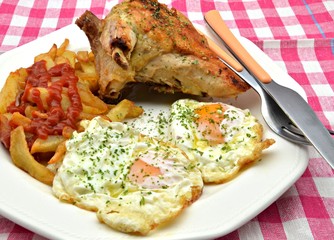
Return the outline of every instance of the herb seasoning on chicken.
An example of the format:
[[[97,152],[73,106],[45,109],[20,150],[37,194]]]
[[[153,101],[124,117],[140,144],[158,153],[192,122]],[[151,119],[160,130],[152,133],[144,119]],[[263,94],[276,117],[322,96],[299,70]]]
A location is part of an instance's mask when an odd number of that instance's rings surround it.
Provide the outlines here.
[[[217,97],[228,97],[235,96],[249,89],[248,85],[244,82],[222,63],[214,52],[210,50],[204,36],[199,33],[188,19],[174,8],[170,9],[165,5],[153,0],[127,0],[113,7],[110,13],[102,20],[98,19],[93,13],[86,11],[75,23],[86,33],[96,60],[96,66],[100,76],[99,85],[99,96],[106,99],[117,99],[122,91],[136,83],[146,83],[161,92],[181,92],[194,95]]]

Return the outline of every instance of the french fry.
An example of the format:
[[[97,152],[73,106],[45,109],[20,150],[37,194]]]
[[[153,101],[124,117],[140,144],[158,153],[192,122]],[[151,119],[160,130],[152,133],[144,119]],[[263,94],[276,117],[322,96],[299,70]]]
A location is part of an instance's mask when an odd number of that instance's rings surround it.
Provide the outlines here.
[[[44,113],[38,110],[37,110],[33,112],[33,117],[38,117],[42,119],[47,119],[48,118],[48,114],[46,113]]]
[[[6,112],[5,114],[0,114],[0,139],[3,143],[6,148],[9,148],[10,144],[10,142],[11,126],[9,124],[9,120],[11,116],[7,116]]]
[[[126,118],[135,118],[139,116],[144,112],[143,108],[139,107],[140,106],[133,105],[130,109],[127,115],[126,114]]]
[[[46,69],[48,70],[55,66],[56,65],[54,59],[50,56],[44,56],[44,58],[42,59],[40,59],[46,61]]]
[[[99,98],[92,93],[87,85],[81,84],[79,82],[78,87],[78,88],[82,103],[83,107],[83,112],[92,114],[96,114],[96,115],[105,113],[106,111],[107,113],[108,107],[106,103],[105,103]]]
[[[50,94],[46,88],[38,87],[34,87],[29,89],[29,93],[27,99],[32,103],[37,104],[38,107],[42,107],[44,109],[48,109],[47,99],[48,99]],[[36,101],[33,95],[34,95],[34,91],[38,91],[39,92],[39,96],[41,101],[36,102]],[[38,106],[41,102],[42,106]]]
[[[62,56],[65,51],[67,48],[69,44],[69,40],[67,39],[65,39],[63,43],[61,45],[57,50],[57,51],[56,55],[58,56]]]
[[[65,155],[66,151],[66,145],[65,141],[64,141],[60,143],[57,148],[54,155],[53,156],[49,161],[48,164],[52,164],[62,161]]]
[[[44,161],[48,161],[48,164],[57,163],[63,160],[66,152],[66,140],[70,138],[75,130],[79,132],[85,130],[79,124],[81,120],[90,120],[95,117],[99,116],[107,120],[118,121],[122,121],[126,118],[130,118],[137,117],[142,114],[143,109],[137,106],[132,102],[128,100],[124,100],[117,104],[112,106],[105,103],[101,99],[94,95],[94,92],[98,90],[98,84],[99,76],[96,70],[94,55],[92,52],[84,51],[80,51],[76,53],[67,49],[70,41],[66,38],[59,48],[55,43],[48,52],[37,55],[34,59],[35,63],[42,60],[46,62],[46,67],[48,70],[57,65],[67,63],[73,68],[78,79],[77,88],[80,97],[82,108],[78,118],[71,119],[69,126],[67,121],[72,117],[68,114],[76,114],[77,109],[68,110],[71,106],[78,103],[73,96],[73,88],[70,89],[71,85],[59,86],[61,89],[61,99],[57,96],[51,100],[54,89],[46,87],[63,79],[55,73],[46,85],[39,85],[38,83],[25,89],[28,73],[26,68],[21,68],[9,75],[3,88],[0,93],[0,140],[9,151],[14,164],[28,173],[33,177],[42,182],[51,185],[54,177],[54,173],[44,166]],[[38,137],[41,132],[32,133],[30,127],[35,118],[50,124],[50,126],[45,126],[48,133],[41,133],[48,134],[55,127],[57,134],[60,134],[59,126],[62,126],[61,135],[48,135],[46,139]],[[58,110],[59,104],[63,111],[59,111],[59,116],[52,113],[53,109]],[[17,106],[20,112],[15,112],[17,108],[12,107],[8,108],[13,103]],[[21,98],[23,92],[25,98]]]
[[[30,125],[31,121],[32,120],[25,116],[24,116],[18,112],[14,112],[12,115],[10,120],[11,124],[18,126],[21,126],[26,127]]]
[[[131,100],[124,99],[115,106],[109,110],[109,112],[105,115],[112,121],[119,122],[130,116],[132,117],[135,116],[139,116],[143,111],[140,107],[136,106],[135,106],[134,102],[130,101]]]
[[[110,120],[114,122],[118,122],[123,121],[126,117],[127,113],[128,114],[132,104],[134,103],[127,101],[123,100],[119,103],[109,111],[106,115]]]
[[[12,73],[11,72],[7,79],[0,93],[0,113],[4,113],[7,111],[7,107],[13,102],[15,101],[18,94],[23,88],[24,82],[25,84],[25,79],[27,75],[27,70],[22,68]]]
[[[73,69],[75,67],[76,53],[72,51],[66,50],[65,50],[61,56],[67,59],[68,59],[69,63]]]
[[[71,104],[70,100],[67,93],[64,92],[64,89],[61,95],[62,97],[61,102],[61,106],[64,111],[66,111]]]
[[[84,72],[81,70],[76,70],[76,75],[79,79],[80,83],[84,84],[88,86],[90,90],[94,92],[98,90],[98,77],[97,73],[88,73]]]
[[[30,154],[28,146],[26,141],[25,136],[24,130],[22,126],[16,128],[11,132],[10,145],[10,149],[9,149],[12,161],[15,165],[28,173],[37,180],[49,185],[53,185],[52,184],[54,177],[54,173],[53,173],[43,165],[36,161],[32,155]]]
[[[89,55],[90,54],[86,51],[78,51],[77,54],[77,59],[81,66],[82,71],[86,73],[94,73],[95,75],[96,71],[94,61],[91,61]]]
[[[32,146],[30,151],[32,155],[33,154],[39,152],[55,152],[57,148],[60,143],[64,142],[65,138],[63,136],[59,135],[51,135],[46,139],[37,138],[34,142]]]
[[[57,65],[65,63],[70,64],[71,64],[69,60],[66,58],[62,56],[60,56],[55,59],[55,64]]]
[[[47,69],[49,69],[57,64],[66,63],[70,64],[73,68],[75,65],[76,53],[72,51],[66,50],[69,44],[69,40],[65,39],[64,41],[59,48],[58,48],[56,44],[55,43],[47,53],[43,53],[38,55],[34,58],[34,62],[37,62],[42,60],[46,61],[46,65]]]
[[[81,63],[85,62],[89,62],[90,61],[88,53],[88,51],[78,51],[77,54],[77,60]]]
[[[49,51],[45,53],[40,54],[36,56],[35,55],[34,62],[38,62],[42,60],[45,60],[45,58],[49,58],[53,60],[54,60],[57,54],[57,45],[55,44],[53,44]]]
[[[82,83],[88,84],[90,90],[95,91],[98,89],[98,79],[99,77],[97,72],[96,71],[94,60],[94,56],[91,52],[89,53],[86,51],[78,51],[77,54],[77,59],[78,61],[76,65],[76,74]]]
[[[93,53],[94,52],[89,52],[89,55],[88,53],[90,61],[94,62],[95,61],[95,57]]]
[[[75,130],[73,128],[66,126],[65,126],[62,131],[62,135],[64,138],[65,139],[69,139],[72,135]]]
[[[57,45],[55,44],[54,43],[50,50],[46,53],[44,53],[37,55],[34,59],[34,61],[35,63],[43,60],[46,61],[46,68],[49,69],[55,66],[55,61],[54,61],[57,55]]]
[[[34,111],[38,111],[38,108],[35,106],[28,105],[25,110],[25,116],[29,118],[30,119],[32,118],[33,114]]]

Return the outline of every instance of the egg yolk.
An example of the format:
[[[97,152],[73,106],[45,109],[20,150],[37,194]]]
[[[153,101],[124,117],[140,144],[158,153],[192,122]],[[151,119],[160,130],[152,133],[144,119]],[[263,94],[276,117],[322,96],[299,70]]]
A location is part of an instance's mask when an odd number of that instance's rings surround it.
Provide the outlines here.
[[[196,118],[195,121],[197,125],[198,130],[207,141],[212,145],[224,143],[224,136],[221,131],[220,126],[221,123],[224,118],[224,110],[221,104],[215,103],[217,104],[212,104],[204,105],[195,109],[195,114]]]
[[[157,176],[162,175],[160,168],[153,166],[140,159],[137,159],[133,164],[130,169],[129,177],[131,181],[138,183],[143,183],[146,177]]]

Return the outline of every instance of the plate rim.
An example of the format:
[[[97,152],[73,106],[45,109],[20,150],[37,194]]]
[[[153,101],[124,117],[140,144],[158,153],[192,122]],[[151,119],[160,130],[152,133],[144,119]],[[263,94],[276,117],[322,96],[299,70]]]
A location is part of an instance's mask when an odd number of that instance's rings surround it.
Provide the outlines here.
[[[295,172],[289,183],[284,185],[286,186],[280,188],[280,191],[275,191],[271,198],[267,199],[266,203],[258,207],[257,211],[250,214],[236,225],[231,226],[223,231],[219,228],[215,231],[208,233],[203,233],[196,236],[183,237],[182,239],[199,239],[205,237],[218,237],[226,234],[238,228],[260,213],[281,196],[303,173],[307,167],[308,161],[307,150],[305,146],[297,146],[299,153],[303,159],[298,164],[301,166],[290,169]],[[14,213],[10,210],[11,206],[7,203],[7,208],[2,207],[6,204],[0,204],[0,214],[5,217],[30,230],[38,234],[51,238],[55,238],[72,237],[65,232],[59,231],[59,229],[55,232],[51,225],[47,229],[43,229],[46,225],[42,227],[37,226],[36,223],[32,222],[30,216],[26,215],[22,216],[26,212]],[[74,23],[49,34],[7,52],[0,56],[0,63],[6,59],[14,57],[26,49],[32,47],[32,48],[45,40],[47,41],[51,41],[52,37],[60,35],[63,33],[74,32],[79,29]],[[269,58],[265,53],[264,53],[254,44],[242,37],[240,37],[242,44],[253,44],[255,49],[256,48]],[[299,84],[294,80],[293,80],[300,88],[296,90],[305,98],[306,95]],[[5,81],[0,80],[1,89]],[[5,150],[4,146],[1,146],[0,151]],[[78,237],[71,234],[73,239]],[[166,237],[161,239],[174,239]],[[17,68],[9,70],[10,71],[17,70]],[[7,78],[8,74],[2,74]],[[62,36],[63,39],[68,36]],[[291,177],[291,171],[288,175]],[[0,197],[0,202],[4,203],[1,199]],[[39,52],[43,52],[42,48]],[[50,47],[48,44],[46,48]],[[150,236],[154,238],[154,235]],[[145,238],[151,238],[149,236]]]

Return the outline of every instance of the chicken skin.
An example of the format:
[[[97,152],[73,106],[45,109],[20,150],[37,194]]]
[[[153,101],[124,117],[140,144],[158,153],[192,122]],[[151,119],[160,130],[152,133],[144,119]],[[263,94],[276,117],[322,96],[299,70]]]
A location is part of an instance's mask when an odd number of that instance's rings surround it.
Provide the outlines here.
[[[102,20],[98,19],[93,13],[86,11],[81,17],[77,19],[76,24],[86,33],[96,60],[96,66],[100,76],[99,83],[99,94],[101,98],[113,100],[118,99],[123,90],[131,86],[135,83],[143,83],[153,86],[157,90],[163,92],[181,92],[194,95],[217,97],[230,97],[235,96],[249,89],[249,85],[243,81],[221,62],[215,53],[209,49],[207,42],[204,36],[199,33],[188,19],[174,8],[171,9],[155,0],[127,0],[111,8],[111,12]]]

